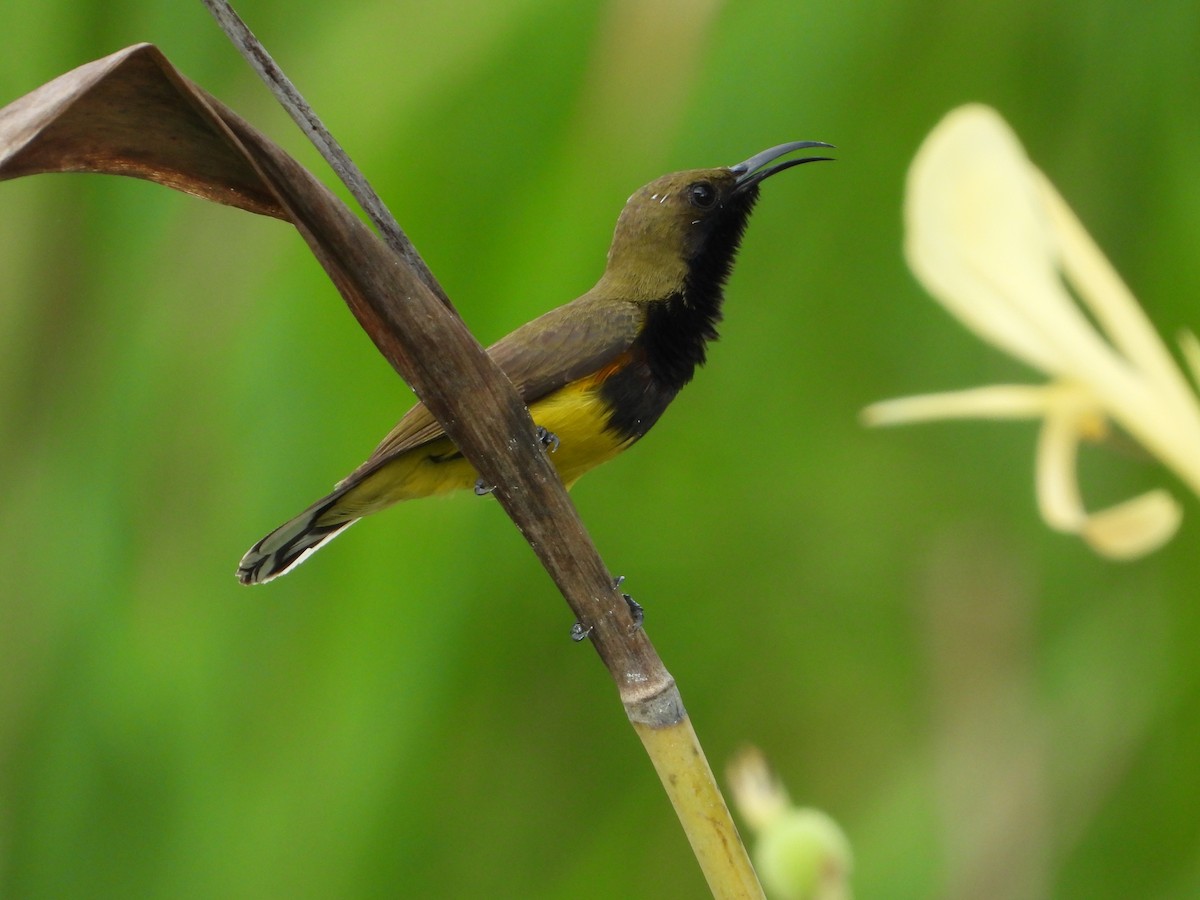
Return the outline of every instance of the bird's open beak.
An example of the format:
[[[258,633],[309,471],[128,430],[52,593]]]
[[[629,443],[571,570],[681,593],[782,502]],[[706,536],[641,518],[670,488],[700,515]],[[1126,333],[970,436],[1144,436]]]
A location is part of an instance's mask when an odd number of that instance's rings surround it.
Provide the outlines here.
[[[832,158],[820,156],[795,158],[769,165],[780,157],[798,150],[817,147],[833,148],[834,145],[817,141],[800,141],[782,144],[761,152],[742,162],[729,167],[731,172],[737,177],[736,190],[746,190],[772,175],[794,166],[815,161],[826,161]]]

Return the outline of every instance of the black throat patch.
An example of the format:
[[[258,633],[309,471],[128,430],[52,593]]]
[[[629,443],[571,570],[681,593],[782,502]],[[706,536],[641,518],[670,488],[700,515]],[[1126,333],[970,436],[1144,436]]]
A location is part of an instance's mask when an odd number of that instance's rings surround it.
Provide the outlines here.
[[[645,324],[631,351],[631,363],[605,381],[601,389],[610,406],[609,428],[633,441],[647,432],[705,361],[707,343],[718,338],[717,325],[720,321],[724,286],[731,272],[751,212],[759,192],[756,186],[731,198],[721,213],[710,220],[708,230],[698,235],[682,289],[662,299],[648,302]]]
[[[649,305],[645,327],[639,341],[644,347],[648,364],[653,375],[663,386],[678,391],[690,381],[696,368],[705,362],[707,343],[718,338],[717,325],[721,321],[724,287],[730,275],[758,193],[756,185],[743,192],[732,196],[719,213],[710,219],[704,232],[697,234],[682,290]]]

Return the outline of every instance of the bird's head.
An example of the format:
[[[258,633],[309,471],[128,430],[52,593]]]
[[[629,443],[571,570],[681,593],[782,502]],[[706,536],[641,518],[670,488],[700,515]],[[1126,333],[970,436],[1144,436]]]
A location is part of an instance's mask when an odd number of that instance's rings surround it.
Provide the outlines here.
[[[629,198],[617,222],[605,276],[612,287],[631,299],[655,300],[683,290],[687,279],[700,277],[713,280],[717,291],[727,278],[762,182],[768,177],[799,164],[828,159],[823,157],[780,158],[802,149],[833,146],[822,142],[802,141],[775,146],[733,166],[684,171],[665,175],[642,187]]]

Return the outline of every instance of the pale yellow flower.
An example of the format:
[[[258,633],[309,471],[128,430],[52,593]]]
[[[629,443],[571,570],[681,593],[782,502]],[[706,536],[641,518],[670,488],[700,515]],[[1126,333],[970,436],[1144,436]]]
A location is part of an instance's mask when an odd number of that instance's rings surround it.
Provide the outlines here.
[[[1051,528],[1080,535],[1098,552],[1111,558],[1132,559],[1157,549],[1177,531],[1181,507],[1164,489],[1154,490],[1099,512],[1087,512],[1080,497],[1075,467],[1079,440],[1103,438],[1114,421],[1200,496],[1200,400],[1124,283],[1046,177],[1028,160],[1015,134],[992,108],[972,104],[953,111],[927,136],[909,171],[905,206],[906,258],[924,287],[971,331],[1049,377],[1042,385],[997,385],[956,392],[902,398],[873,404],[862,413],[867,424],[886,425],[950,418],[1040,418],[1042,422],[1036,458],[1036,489],[1041,516]],[[1182,339],[1184,355],[1194,379],[1200,371],[1200,345],[1189,333]]]

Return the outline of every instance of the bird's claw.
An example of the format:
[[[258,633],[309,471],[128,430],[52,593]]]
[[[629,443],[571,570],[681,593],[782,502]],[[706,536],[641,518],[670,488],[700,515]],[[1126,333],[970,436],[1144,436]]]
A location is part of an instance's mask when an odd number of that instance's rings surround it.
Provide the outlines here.
[[[575,642],[580,642],[589,637],[593,629],[591,626],[586,627],[577,621],[572,626],[570,633],[571,640]]]
[[[560,440],[556,434],[541,426],[537,426],[535,434],[536,438],[541,445],[550,453],[556,452],[560,444]]]
[[[485,496],[495,491],[495,485],[490,485],[486,483],[484,479],[480,478],[475,482],[474,491],[477,496]]]
[[[634,624],[635,629],[641,629],[644,621],[644,608],[628,594],[621,594],[628,607]]]

